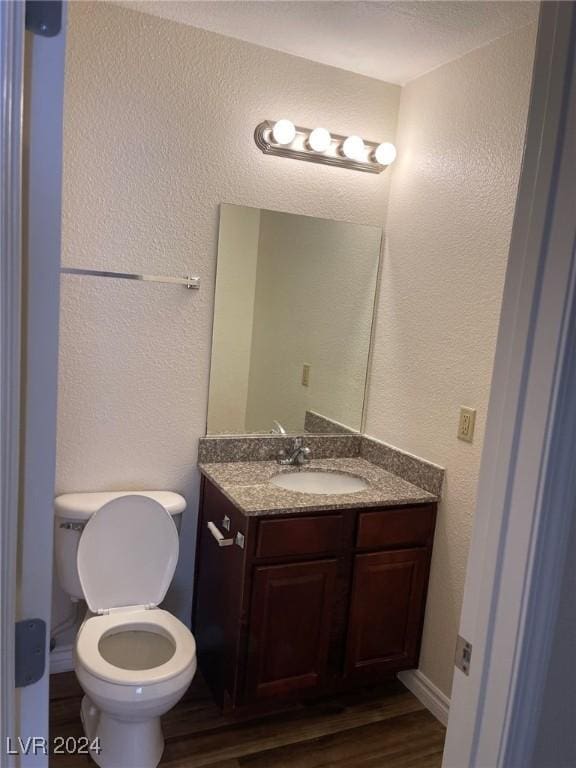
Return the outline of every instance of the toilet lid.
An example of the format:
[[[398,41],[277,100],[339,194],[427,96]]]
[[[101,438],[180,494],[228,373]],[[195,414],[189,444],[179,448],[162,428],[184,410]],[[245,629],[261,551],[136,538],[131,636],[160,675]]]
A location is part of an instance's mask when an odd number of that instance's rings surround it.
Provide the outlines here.
[[[136,606],[157,606],[165,596],[175,571],[179,547],[177,529],[170,515],[162,505],[146,496],[130,495],[110,501],[93,514],[83,531],[78,545],[77,562],[79,576],[84,596],[92,613],[103,613],[113,608]]]

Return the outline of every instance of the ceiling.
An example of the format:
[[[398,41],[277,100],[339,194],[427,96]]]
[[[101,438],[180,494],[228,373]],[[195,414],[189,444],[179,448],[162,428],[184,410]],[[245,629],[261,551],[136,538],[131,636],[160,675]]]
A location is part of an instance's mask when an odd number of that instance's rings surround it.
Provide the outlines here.
[[[395,2],[332,0],[214,0],[210,2],[198,0],[124,0],[120,5],[218,33],[389,82],[403,84],[447,62],[457,58],[537,19],[538,2],[457,0],[453,1],[424,0]]]

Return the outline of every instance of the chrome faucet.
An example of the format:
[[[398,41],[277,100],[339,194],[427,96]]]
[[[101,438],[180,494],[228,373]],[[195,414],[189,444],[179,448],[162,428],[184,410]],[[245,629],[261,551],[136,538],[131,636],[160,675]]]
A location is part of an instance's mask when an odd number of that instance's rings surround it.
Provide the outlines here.
[[[302,437],[297,437],[294,439],[293,450],[288,456],[283,449],[280,453],[277,459],[277,463],[281,465],[301,466],[310,460],[311,453],[310,448],[304,446],[304,442]]]

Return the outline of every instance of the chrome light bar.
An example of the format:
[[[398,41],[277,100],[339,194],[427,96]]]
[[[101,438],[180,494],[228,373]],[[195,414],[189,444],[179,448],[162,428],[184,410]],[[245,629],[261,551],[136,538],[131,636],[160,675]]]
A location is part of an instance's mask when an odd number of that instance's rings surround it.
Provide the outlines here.
[[[311,129],[294,125],[287,120],[275,121],[266,120],[256,127],[254,135],[255,143],[263,153],[278,156],[346,168],[363,172],[380,174],[394,160],[396,153],[393,144],[382,144],[361,139],[357,136],[347,136],[329,133],[323,129]],[[313,149],[314,138],[313,134],[321,130],[326,138],[325,145],[320,149]],[[277,130],[278,125],[285,129],[282,137]],[[391,158],[384,162],[378,162],[377,157]]]

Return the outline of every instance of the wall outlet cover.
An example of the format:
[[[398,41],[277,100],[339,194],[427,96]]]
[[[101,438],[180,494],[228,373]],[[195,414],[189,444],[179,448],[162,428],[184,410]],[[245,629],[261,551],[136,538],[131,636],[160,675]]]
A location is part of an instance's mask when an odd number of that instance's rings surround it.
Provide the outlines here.
[[[457,437],[461,440],[468,442],[473,442],[476,414],[476,409],[461,406],[460,413]]]

